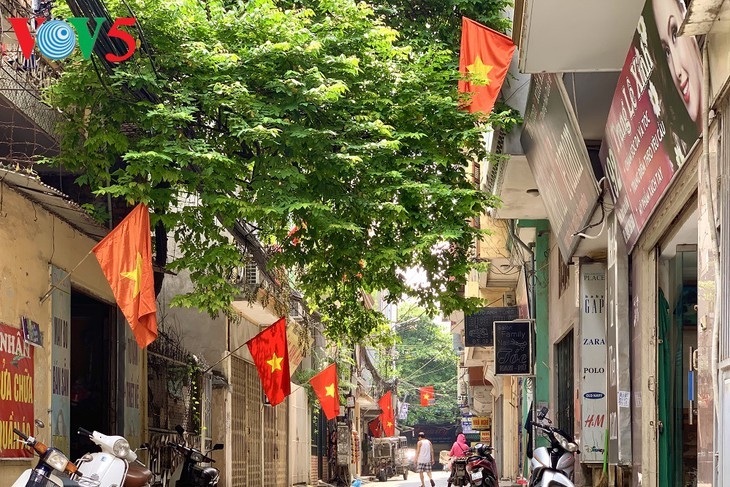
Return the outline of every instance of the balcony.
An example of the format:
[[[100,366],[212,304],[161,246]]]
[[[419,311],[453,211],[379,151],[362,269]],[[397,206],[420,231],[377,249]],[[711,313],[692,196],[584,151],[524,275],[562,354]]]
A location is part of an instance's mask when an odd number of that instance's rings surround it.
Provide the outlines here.
[[[0,40],[2,44],[0,64],[0,125],[3,129],[0,136],[0,161],[15,163],[28,161],[35,157],[53,155],[58,151],[53,129],[58,121],[58,113],[41,101],[41,91],[59,77],[59,72],[57,68],[36,53],[27,61],[23,56],[11,25],[6,19],[10,17],[32,17],[36,16],[28,5],[16,0],[0,0],[0,10],[3,16],[0,22]]]

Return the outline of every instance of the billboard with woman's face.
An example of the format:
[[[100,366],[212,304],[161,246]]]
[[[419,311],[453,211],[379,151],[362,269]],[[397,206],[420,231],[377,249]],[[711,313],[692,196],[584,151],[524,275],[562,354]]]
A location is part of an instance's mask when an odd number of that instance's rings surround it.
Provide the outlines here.
[[[634,246],[646,223],[674,176],[684,163],[701,130],[702,67],[700,50],[694,37],[677,35],[687,9],[681,0],[647,0],[638,23],[610,108],[601,154],[605,174],[609,181],[616,212],[629,252]]]

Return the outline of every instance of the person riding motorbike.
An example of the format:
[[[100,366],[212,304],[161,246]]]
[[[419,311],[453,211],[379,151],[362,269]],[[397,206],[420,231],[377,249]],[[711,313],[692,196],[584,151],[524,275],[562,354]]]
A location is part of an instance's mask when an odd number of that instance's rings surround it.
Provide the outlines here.
[[[469,454],[470,447],[464,434],[459,433],[449,452],[450,459],[449,463],[451,472],[446,485],[449,487],[456,482],[454,482],[454,477],[457,471],[454,462],[456,458],[465,457]]]

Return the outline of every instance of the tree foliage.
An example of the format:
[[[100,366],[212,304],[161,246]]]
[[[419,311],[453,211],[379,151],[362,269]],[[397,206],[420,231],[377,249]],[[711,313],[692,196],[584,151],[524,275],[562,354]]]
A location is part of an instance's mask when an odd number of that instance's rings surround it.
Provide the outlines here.
[[[213,314],[227,309],[238,291],[229,271],[243,263],[240,249],[222,228],[230,228],[238,221],[250,222],[270,252],[272,268],[292,269],[291,279],[321,315],[331,337],[357,341],[379,325],[379,314],[362,306],[362,293],[383,289],[396,298],[406,294],[431,311],[439,303],[447,310],[475,306],[458,294],[472,265],[468,250],[479,233],[468,221],[496,203],[493,197],[478,191],[464,172],[469,157],[483,157],[476,117],[458,109],[456,54],[446,41],[426,44],[413,33],[417,23],[396,25],[399,12],[410,4],[408,0],[375,6],[350,0],[323,0],[308,2],[174,0],[162,3],[139,0],[129,2],[146,37],[143,49],[108,75],[79,57],[66,59],[62,79],[48,91],[48,101],[63,113],[61,152],[52,162],[81,174],[77,182],[130,203],[147,202],[153,211],[153,224],[160,222],[173,233],[180,252],[169,268],[190,270],[195,292],[176,298],[175,304],[198,307]],[[454,0],[440,4],[434,27],[454,30],[452,6],[473,3]],[[426,269],[431,286],[418,289],[407,284],[402,270],[415,266]],[[510,113],[492,115],[492,122],[515,121]],[[129,12],[110,0],[111,13],[123,16]],[[407,32],[403,36],[386,22]],[[155,95],[140,99],[138,92]]]
[[[460,416],[457,401],[457,371],[458,357],[454,350],[451,335],[433,320],[422,315],[417,320],[400,325],[395,329],[400,341],[397,346],[396,375],[398,377],[399,395],[402,399],[407,392],[407,401],[410,405],[408,419],[404,422],[409,425],[422,424],[447,424],[455,422]],[[435,394],[435,403],[431,406],[421,407],[419,387],[434,386]]]

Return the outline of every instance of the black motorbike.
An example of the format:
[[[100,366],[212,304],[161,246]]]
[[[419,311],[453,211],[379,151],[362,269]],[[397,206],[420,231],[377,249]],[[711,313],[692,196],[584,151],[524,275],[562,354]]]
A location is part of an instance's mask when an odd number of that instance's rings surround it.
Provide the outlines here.
[[[200,451],[194,448],[184,445],[184,429],[179,425],[175,428],[183,443],[169,443],[169,446],[173,447],[184,456],[184,462],[174,471],[170,479],[170,485],[174,487],[217,487],[220,477],[218,469],[208,465],[216,462],[215,460],[209,457],[210,452],[223,449],[224,445],[220,443],[214,445],[213,448],[204,454]]]
[[[39,460],[35,468],[24,471],[21,475],[12,485],[12,487],[49,487],[65,485],[78,486],[78,484],[66,477],[61,478],[56,476],[53,472],[59,472],[63,474],[81,476],[75,464],[69,461],[67,457],[59,450],[55,448],[49,447],[33,436],[29,436],[14,428],[13,430],[16,435],[20,437],[22,442],[39,456]],[[36,425],[40,428],[44,427],[43,421],[36,420]]]

